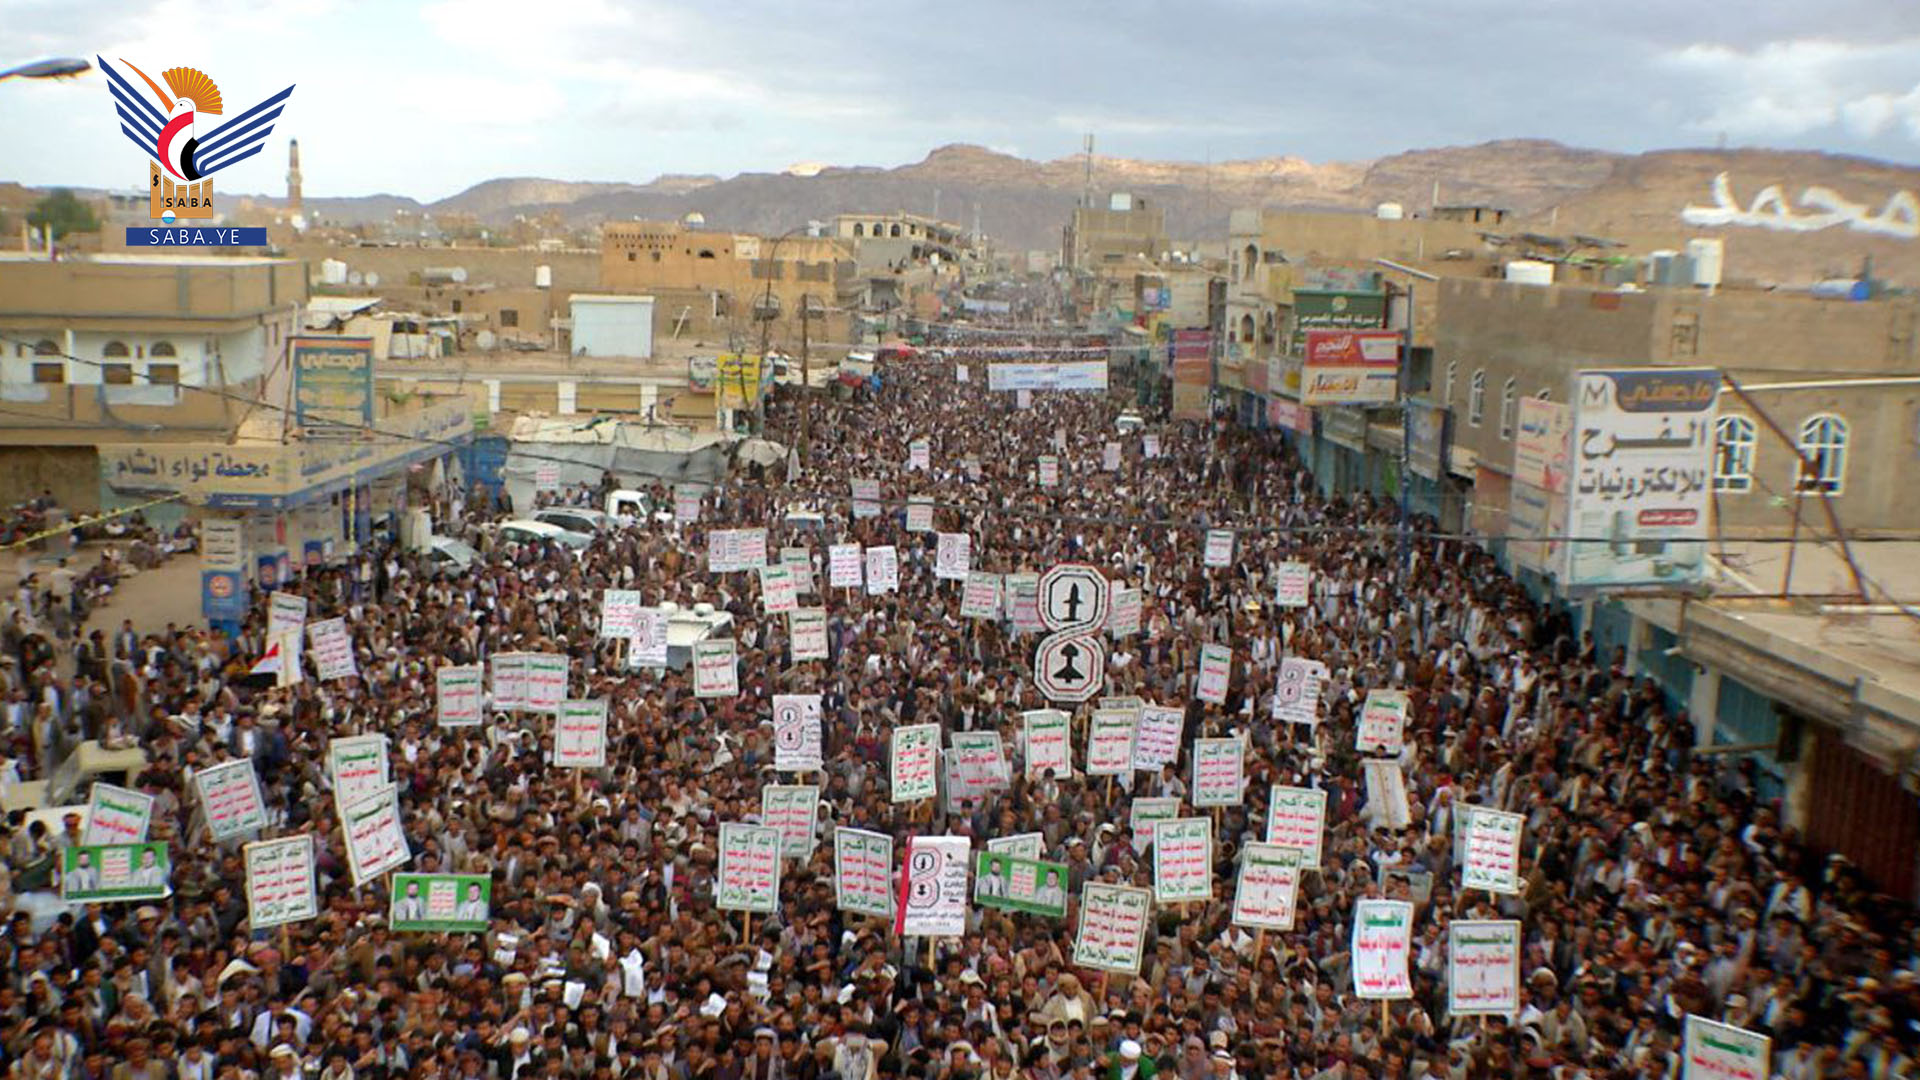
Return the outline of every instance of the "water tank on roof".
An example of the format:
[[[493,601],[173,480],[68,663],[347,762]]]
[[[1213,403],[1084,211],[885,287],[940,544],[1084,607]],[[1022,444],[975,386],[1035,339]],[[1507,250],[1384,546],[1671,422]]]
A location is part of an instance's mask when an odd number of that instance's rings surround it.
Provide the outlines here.
[[[346,278],[347,284],[354,286],[360,286],[363,282],[363,276],[360,271],[354,270],[348,272]]]
[[[683,219],[683,224],[689,227],[699,227],[704,226],[706,222],[703,213],[696,211],[691,211],[686,214]]]
[[[421,271],[422,282],[430,285],[443,284],[458,284],[465,283],[467,279],[467,272],[464,267],[428,267]]]
[[[1376,218],[1382,220],[1402,220],[1405,216],[1402,204],[1395,202],[1382,202],[1376,206]]]
[[[1507,281],[1531,285],[1552,285],[1554,280],[1554,264],[1537,260],[1512,260],[1505,265],[1505,277]]]
[[[1722,282],[1724,259],[1724,240],[1717,238],[1696,238],[1688,241],[1687,253],[1694,263],[1693,283],[1698,286],[1716,287]]]
[[[320,265],[320,278],[322,284],[331,285],[337,285],[345,283],[348,265],[338,259],[323,259]]]
[[[379,273],[372,271],[367,271],[364,277],[364,282],[367,287],[377,287],[381,279]]]
[[[1853,301],[1866,301],[1870,295],[1870,287],[1866,281],[1851,279],[1830,279],[1817,282],[1812,286],[1812,293],[1816,298]]]
[[[492,330],[482,329],[475,334],[475,346],[481,351],[490,351],[496,346],[496,337]]]
[[[534,285],[538,288],[550,288],[552,284],[552,271],[550,265],[540,265],[535,267],[534,274]]]

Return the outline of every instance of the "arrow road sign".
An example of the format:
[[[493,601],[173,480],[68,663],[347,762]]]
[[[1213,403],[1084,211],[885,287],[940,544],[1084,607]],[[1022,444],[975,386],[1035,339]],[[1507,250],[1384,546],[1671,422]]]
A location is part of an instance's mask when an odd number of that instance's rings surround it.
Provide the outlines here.
[[[1043,625],[1052,632],[1091,628],[1096,629],[1104,625],[1110,597],[1108,582],[1098,568],[1085,564],[1060,564],[1042,574],[1038,588],[1040,615]]]

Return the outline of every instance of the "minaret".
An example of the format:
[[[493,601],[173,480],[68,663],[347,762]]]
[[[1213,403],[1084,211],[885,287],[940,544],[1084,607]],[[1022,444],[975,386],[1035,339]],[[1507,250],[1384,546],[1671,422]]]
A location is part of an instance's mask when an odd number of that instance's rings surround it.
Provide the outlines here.
[[[289,170],[287,176],[288,191],[287,195],[288,209],[298,213],[302,208],[302,184],[299,152],[297,138],[289,143]]]

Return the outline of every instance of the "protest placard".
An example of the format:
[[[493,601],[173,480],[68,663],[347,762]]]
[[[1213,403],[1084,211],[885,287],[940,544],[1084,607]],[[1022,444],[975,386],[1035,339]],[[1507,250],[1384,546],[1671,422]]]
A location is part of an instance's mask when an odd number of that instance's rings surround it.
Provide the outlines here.
[[[192,775],[210,837],[217,842],[266,827],[266,812],[260,783],[251,758],[242,758],[198,769]]]
[[[891,918],[894,912],[892,858],[893,838],[885,834],[846,827],[835,828],[835,875],[836,905],[840,910],[855,914]]]
[[[1302,851],[1302,869],[1317,870],[1321,866],[1326,824],[1326,792],[1318,789],[1277,786],[1270,789],[1266,834],[1266,843]]]
[[[1281,562],[1274,567],[1275,595],[1275,606],[1281,608],[1298,608],[1307,606],[1310,602],[1311,570],[1308,564],[1300,562]]]
[[[937,538],[935,569],[936,579],[967,581],[971,568],[971,535],[967,533],[938,533]]]
[[[990,838],[986,841],[986,851],[1006,854],[1024,858],[1038,860],[1042,858],[1044,847],[1044,835],[1037,832],[1031,832],[1002,837]]]
[[[797,583],[790,568],[784,565],[770,564],[759,568],[763,608],[767,614],[785,614],[796,610],[799,605]]]
[[[1158,772],[1162,766],[1177,762],[1185,724],[1184,710],[1176,707],[1146,705],[1141,708],[1132,757],[1132,767],[1137,770]]]
[[[1763,1080],[1773,1074],[1770,1036],[1715,1021],[1691,1013],[1686,1015],[1681,1080]]]
[[[826,613],[824,608],[801,608],[788,615],[792,661],[828,660],[829,652]]]
[[[892,732],[890,762],[891,801],[896,803],[931,798],[936,796],[940,737],[940,725],[935,723],[895,727]]]
[[[333,737],[328,741],[327,772],[330,787],[338,802],[349,802],[369,792],[378,790],[390,783],[391,773],[389,746],[386,735],[375,733],[362,735]]]
[[[525,652],[494,653],[489,662],[492,708],[502,711],[525,709],[527,690]]]
[[[1154,881],[1154,899],[1162,903],[1178,903],[1210,900],[1212,895],[1212,848],[1211,819],[1203,817],[1156,822],[1153,826]]]
[[[61,899],[74,904],[161,899],[171,894],[169,850],[166,842],[116,845],[71,845],[61,849]]]
[[[715,906],[721,910],[773,914],[779,907],[782,838],[778,829],[768,826],[724,821],[720,826],[718,861],[715,885]]]
[[[688,484],[675,484],[673,491],[673,513],[675,523],[682,525],[698,521],[702,502],[702,492],[698,487]]]
[[[1135,711],[1126,709],[1095,709],[1089,729],[1085,771],[1090,776],[1111,776],[1124,774],[1132,770],[1133,745],[1137,720]]]
[[[438,668],[435,673],[436,721],[440,726],[476,726],[484,722],[484,670],[480,664],[469,665],[448,665]]]
[[[1271,700],[1271,718],[1284,722],[1313,725],[1318,723],[1318,708],[1326,670],[1323,664],[1303,657],[1291,656],[1283,659],[1276,682],[1276,687]]]
[[[80,843],[89,846],[140,844],[146,840],[152,817],[154,797],[96,779],[89,793],[86,822]]]
[[[890,545],[869,547],[865,552],[865,572],[867,593],[872,596],[898,591],[898,557],[896,548]]]
[[[797,593],[804,595],[816,593],[813,575],[813,566],[810,548],[784,545],[780,551],[779,564],[787,568],[792,576]]]
[[[859,543],[845,543],[829,545],[829,586],[835,588],[857,588],[863,584],[863,549]]]
[[[1182,816],[1181,798],[1174,796],[1162,797],[1135,797],[1130,804],[1129,827],[1134,837],[1133,845],[1137,853],[1144,853],[1152,844],[1155,825],[1161,822],[1175,820]]]
[[[316,663],[317,677],[323,681],[357,675],[357,665],[350,634],[343,617],[338,617],[307,625],[309,645]]]
[[[976,855],[974,882],[974,902],[981,906],[1055,918],[1065,918],[1067,908],[1069,871],[1067,864],[1048,862],[985,850]]]
[[[1143,457],[1150,459],[1157,459],[1161,453],[1161,443],[1158,434],[1146,433],[1142,439]]]
[[[522,661],[525,679],[526,696],[523,708],[529,711],[556,714],[568,695],[570,672],[570,659],[565,653],[524,653]]]
[[[1116,472],[1120,470],[1122,458],[1122,448],[1120,443],[1110,441],[1105,444],[1103,451],[1102,465],[1103,471]]]
[[[1303,853],[1298,849],[1257,842],[1245,845],[1237,875],[1232,913],[1233,925],[1290,932],[1294,927],[1296,904]]]
[[[1354,907],[1350,960],[1354,991],[1357,997],[1369,1000],[1397,1000],[1411,997],[1410,962],[1411,927],[1414,909],[1409,902],[1378,899],[1358,899]]]
[[[244,847],[245,885],[250,930],[257,931],[314,918],[318,913],[317,891],[315,881],[312,833],[250,843]]]
[[[1200,666],[1195,682],[1195,695],[1199,700],[1214,704],[1224,704],[1229,689],[1232,669],[1232,652],[1227,646],[1216,644],[1206,644],[1201,647]]]
[[[947,759],[950,796],[963,801],[976,800],[1007,786],[1010,780],[1009,769],[1000,735],[996,730],[951,733]]]
[[[965,618],[996,619],[1001,615],[1000,575],[970,571],[966,576],[962,594],[960,613]]]
[[[931,497],[919,496],[911,496],[908,501],[905,527],[908,532],[923,533],[934,531],[934,506]]]
[[[552,764],[558,768],[604,768],[607,763],[608,701],[604,698],[583,700],[567,700],[562,703],[556,715]]]
[[[1107,630],[1110,636],[1117,638],[1129,636],[1140,632],[1143,607],[1141,590],[1114,582],[1110,587],[1110,601],[1107,620]]]
[[[1100,884],[1089,881],[1084,885],[1080,910],[1080,923],[1074,946],[1072,961],[1075,965],[1092,969],[1134,974],[1139,973],[1153,895],[1148,889]]]
[[[1245,781],[1244,742],[1238,738],[1195,739],[1193,746],[1192,782],[1190,788],[1193,804],[1198,807],[1240,805],[1243,797]]]
[[[904,936],[937,937],[958,937],[965,935],[968,906],[967,882],[971,842],[965,837],[943,836],[913,836],[908,839],[901,883],[901,900],[895,931]]]
[[[783,857],[807,858],[813,850],[819,803],[819,788],[811,785],[770,785],[762,786],[761,824],[776,828],[781,834],[781,853]]]
[[[1204,565],[1210,568],[1224,568],[1232,565],[1236,535],[1230,529],[1211,529],[1206,532],[1203,561]]]
[[[268,611],[268,638],[272,639],[288,633],[298,633],[305,625],[309,604],[306,597],[281,589],[270,593]]]
[[[702,640],[693,644],[691,652],[694,675],[694,691],[696,697],[705,698],[735,697],[739,694],[738,670],[736,644],[732,638]]]
[[[822,729],[822,696],[818,694],[783,694],[774,696],[772,704],[776,769],[780,771],[809,771],[821,769],[823,762]]]
[[[1459,834],[1463,851],[1458,855],[1462,868],[1462,888],[1476,888],[1503,894],[1517,894],[1520,890],[1520,855],[1525,816],[1477,806],[1457,805],[1454,812],[1459,815]]]
[[[1521,1008],[1521,923],[1517,921],[1475,920],[1455,920],[1448,923],[1447,968],[1448,1012],[1452,1015],[1492,1015],[1517,1016]],[[1761,1080],[1758,1072],[1749,1080]]]
[[[1006,575],[1005,579],[1006,597],[1011,625],[1016,634],[1034,633],[1045,629],[1040,613],[1038,591],[1039,575],[1028,573]]]
[[[668,661],[669,621],[667,613],[656,607],[644,607],[637,612],[635,618],[635,632],[629,640],[629,660],[631,664],[647,667],[665,667]]]
[[[878,479],[853,479],[850,484],[852,500],[852,514],[856,519],[876,517],[880,515],[882,509],[880,505],[880,483]]]
[[[491,876],[487,874],[445,874],[395,873],[390,880],[389,926],[397,932],[486,933],[490,921]]]
[[[912,441],[909,445],[909,468],[915,470],[930,470],[930,443],[928,439],[921,438]]]
[[[411,852],[401,824],[397,788],[389,785],[349,802],[336,802],[354,885],[359,886],[411,860]]]
[[[1397,759],[1367,759],[1362,762],[1367,796],[1367,811],[1374,828],[1404,829],[1410,822],[1410,809],[1404,775]]]
[[[1069,736],[1070,719],[1068,714],[1060,710],[1044,709],[1023,712],[1026,776],[1039,779],[1050,771],[1057,780],[1073,777]]]
[[[1049,488],[1059,486],[1059,462],[1056,455],[1043,455],[1038,458],[1038,482],[1041,487]]]
[[[1390,757],[1399,754],[1404,747],[1404,732],[1409,706],[1409,698],[1405,691],[1375,689],[1368,691],[1356,728],[1355,749]]]
[[[637,589],[603,589],[601,602],[599,638],[631,638],[635,635],[638,612],[641,608],[641,594]]]

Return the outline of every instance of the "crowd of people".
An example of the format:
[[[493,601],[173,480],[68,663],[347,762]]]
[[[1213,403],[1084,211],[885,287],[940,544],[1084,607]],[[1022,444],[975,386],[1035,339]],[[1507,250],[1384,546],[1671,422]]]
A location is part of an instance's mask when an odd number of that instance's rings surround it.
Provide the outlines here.
[[[729,1080],[1284,1078],[1399,1080],[1675,1078],[1683,1019],[1692,1013],[1772,1036],[1772,1073],[1793,1080],[1914,1078],[1920,924],[1843,862],[1808,847],[1732,757],[1695,757],[1688,717],[1517,586],[1478,545],[1420,537],[1402,566],[1391,505],[1326,496],[1276,433],[1161,422],[1123,436],[1106,393],[1035,392],[1028,408],[985,385],[991,350],[960,344],[943,360],[894,365],[850,402],[813,401],[796,475],[732,479],[706,492],[697,522],[632,521],[582,549],[508,544],[470,520],[480,560],[463,572],[378,546],[297,581],[313,619],[346,616],[359,675],[276,688],[246,677],[267,646],[263,597],[233,643],[192,627],[154,633],[133,657],[143,714],[30,663],[19,693],[86,737],[125,724],[150,756],[136,786],[156,799],[151,837],[171,845],[170,898],[57,912],[23,905],[22,871],[78,838],[78,822],[9,838],[15,914],[0,935],[0,1040],[20,1080],[220,1080],[227,1077]],[[960,587],[934,576],[934,534],[905,530],[908,498],[933,498],[937,531],[970,533],[974,570],[1014,574],[1085,562],[1143,592],[1141,632],[1110,641],[1105,692],[1185,709],[1184,739],[1236,735],[1247,741],[1245,799],[1217,819],[1212,902],[1156,909],[1138,975],[1074,967],[1078,899],[1088,882],[1149,886],[1153,869],[1129,813],[1134,798],[1186,796],[1190,763],[1107,781],[1027,772],[1020,714],[1046,706],[1030,671],[1037,636],[959,613]],[[836,907],[830,832],[841,825],[906,837],[1041,835],[1044,859],[1068,866],[1065,919],[972,907],[966,935],[923,942]],[[324,762],[330,737],[385,733],[414,872],[488,874],[491,928],[483,935],[394,932],[386,880],[353,886]],[[819,844],[784,868],[777,914],[748,921],[714,904],[719,825],[759,820],[762,786],[776,782],[769,710],[775,693],[824,695]],[[517,651],[567,654],[571,697],[609,701],[608,765],[580,776],[550,765],[552,717],[495,711],[477,728],[436,725],[435,670]],[[265,837],[311,832],[318,852],[319,917],[268,932],[251,928],[238,842],[212,843],[188,780],[194,769],[251,758],[269,807]],[[1321,866],[1302,879],[1295,930],[1255,935],[1228,918],[1237,861],[1278,785],[1325,790],[1329,822]],[[739,653],[737,698],[697,698],[687,670],[632,668],[620,644],[597,637],[603,590],[731,612]],[[931,722],[950,732],[997,730],[1010,754],[1009,782],[969,809],[891,801],[886,753],[893,727]],[[794,661],[785,617],[765,615],[754,576],[707,571],[706,531],[765,526],[771,548],[806,546],[828,625],[829,659]],[[1455,918],[1522,920],[1524,1004],[1512,1017],[1453,1017],[1446,1011],[1446,925]],[[1381,1007],[1354,994],[1349,935],[1357,899],[1413,899],[1413,996]],[[1374,828],[1353,730],[1371,688],[1404,688],[1413,700],[1403,753],[1411,824]],[[1523,882],[1513,897],[1460,889],[1453,821],[1471,803],[1525,815]],[[900,587],[880,595],[827,587],[827,544],[896,545]],[[1278,725],[1267,707],[1283,657],[1320,660],[1330,673],[1316,725]],[[1224,706],[1196,700],[1201,646],[1228,644],[1235,660]],[[1274,566],[1288,560],[1312,567],[1308,607],[1274,606]],[[768,435],[798,442],[798,405],[789,395],[768,407]],[[1203,566],[1206,529],[1237,531],[1231,566]],[[852,480],[880,480],[884,513],[854,517]],[[1059,454],[1060,485],[1038,484],[1037,457]],[[909,468],[909,443],[929,440],[928,468]],[[1120,469],[1102,468],[1107,442],[1123,443]]]

